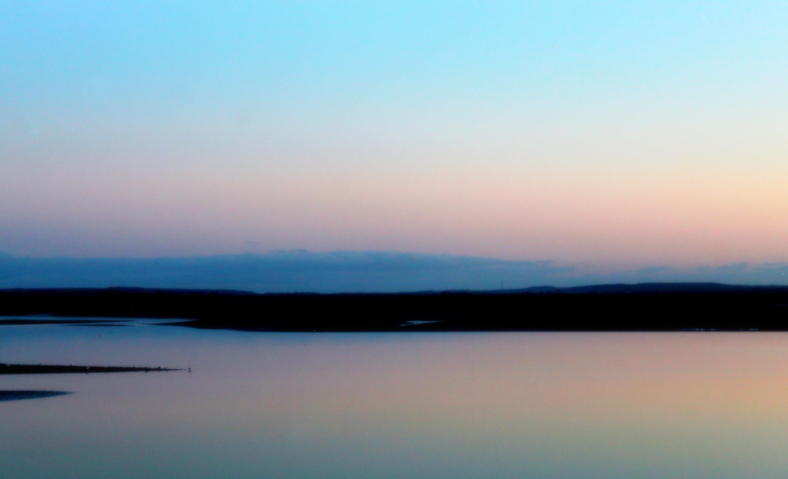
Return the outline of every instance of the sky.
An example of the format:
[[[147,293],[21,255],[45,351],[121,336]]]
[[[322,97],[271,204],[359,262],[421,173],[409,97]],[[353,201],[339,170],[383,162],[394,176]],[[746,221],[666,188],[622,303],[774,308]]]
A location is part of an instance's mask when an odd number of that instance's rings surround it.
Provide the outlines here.
[[[0,252],[28,261],[189,258],[268,257],[278,251],[308,250],[318,258],[374,252],[433,263],[442,259],[549,265],[558,269],[606,276],[638,271],[711,271],[739,265],[760,270],[788,265],[788,116],[788,3],[775,1],[399,1],[88,1],[0,0]],[[393,287],[377,262],[381,289]],[[289,287],[331,289],[320,282]],[[524,275],[522,287],[538,281]]]

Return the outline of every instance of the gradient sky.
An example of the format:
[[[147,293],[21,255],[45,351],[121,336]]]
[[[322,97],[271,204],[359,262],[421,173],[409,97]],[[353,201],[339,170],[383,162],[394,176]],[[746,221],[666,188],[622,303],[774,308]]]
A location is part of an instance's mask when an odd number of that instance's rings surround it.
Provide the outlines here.
[[[737,262],[772,263],[788,261],[788,28],[788,3],[775,1],[320,1],[0,1],[0,252],[33,257],[152,257],[233,254],[304,248],[313,251],[400,251],[593,265],[601,268],[718,266]]]

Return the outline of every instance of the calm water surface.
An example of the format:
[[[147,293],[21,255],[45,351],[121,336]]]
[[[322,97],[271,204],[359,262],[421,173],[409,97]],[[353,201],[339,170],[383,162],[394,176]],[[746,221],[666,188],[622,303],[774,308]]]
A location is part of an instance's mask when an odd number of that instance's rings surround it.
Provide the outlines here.
[[[788,335],[777,333],[568,333],[298,334],[203,331],[136,321],[125,327],[46,325],[0,327],[0,362],[191,367],[193,372],[17,376],[0,376],[0,390],[33,389],[72,391],[70,395],[40,399],[0,402],[0,476],[4,479],[61,478],[397,478],[786,478],[788,465]]]

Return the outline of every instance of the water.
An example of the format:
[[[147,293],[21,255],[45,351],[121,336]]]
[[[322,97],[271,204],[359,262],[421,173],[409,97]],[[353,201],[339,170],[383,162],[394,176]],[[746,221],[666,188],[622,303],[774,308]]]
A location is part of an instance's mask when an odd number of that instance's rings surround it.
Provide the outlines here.
[[[18,376],[0,376],[0,390],[60,390],[74,393],[50,398],[0,402],[0,476],[4,479],[59,478],[402,478],[784,478],[788,472],[788,335],[779,333],[546,333],[322,334],[252,333],[196,330],[137,321],[126,327],[47,325],[0,327],[1,362],[191,367],[193,372]]]

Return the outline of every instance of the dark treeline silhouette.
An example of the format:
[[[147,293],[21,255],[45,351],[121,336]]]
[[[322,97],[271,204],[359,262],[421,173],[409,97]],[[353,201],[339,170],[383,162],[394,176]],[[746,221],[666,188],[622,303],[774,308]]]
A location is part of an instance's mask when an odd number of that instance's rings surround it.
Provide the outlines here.
[[[765,330],[788,331],[788,286],[738,286],[709,283],[658,283],[629,285],[607,285],[566,288],[542,287],[511,291],[472,292],[434,292],[399,294],[259,294],[231,291],[166,290],[134,288],[82,289],[28,289],[0,290],[0,316],[47,315],[68,317],[159,318],[191,319],[178,324],[191,327],[263,331],[592,331]]]

